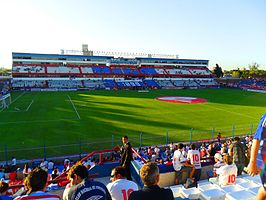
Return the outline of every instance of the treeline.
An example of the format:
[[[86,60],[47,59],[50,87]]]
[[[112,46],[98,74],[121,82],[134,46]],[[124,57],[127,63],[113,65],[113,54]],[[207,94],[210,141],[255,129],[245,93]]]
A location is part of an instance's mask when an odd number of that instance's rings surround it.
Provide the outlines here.
[[[11,75],[11,69],[1,68],[0,66],[0,76],[7,76]]]
[[[240,69],[240,68],[229,70],[222,70],[222,69],[217,63],[213,70],[213,74],[215,74],[218,78],[226,76],[230,76],[234,78],[266,78],[266,70],[261,70],[259,64],[255,63],[253,63],[248,66],[248,69],[244,68]]]

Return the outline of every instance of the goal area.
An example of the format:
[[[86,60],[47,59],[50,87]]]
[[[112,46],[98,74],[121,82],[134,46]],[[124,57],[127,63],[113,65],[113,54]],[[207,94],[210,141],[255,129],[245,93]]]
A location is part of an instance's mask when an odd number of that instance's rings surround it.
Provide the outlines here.
[[[11,103],[11,96],[9,92],[8,94],[6,94],[2,96],[0,94],[0,110],[8,108]]]

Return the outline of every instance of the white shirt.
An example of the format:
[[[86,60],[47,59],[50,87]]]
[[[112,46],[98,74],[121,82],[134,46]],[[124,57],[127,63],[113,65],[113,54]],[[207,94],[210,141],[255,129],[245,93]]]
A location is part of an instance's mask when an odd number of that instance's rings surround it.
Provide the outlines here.
[[[50,170],[54,168],[54,163],[53,162],[49,162],[48,165],[48,169]]]
[[[176,171],[180,171],[183,165],[182,161],[183,162],[185,162],[187,160],[184,156],[182,152],[178,149],[178,151],[177,149],[174,153],[173,160],[173,166],[175,170]]]
[[[106,186],[111,195],[112,199],[113,200],[128,200],[129,196],[131,192],[136,191],[138,190],[138,186],[135,182],[127,180],[128,179],[119,179],[112,182],[110,183]]]
[[[16,165],[16,158],[13,158],[11,162],[11,165],[14,165],[12,166]]]
[[[237,175],[237,168],[235,164],[227,165],[227,164],[217,169],[216,172],[219,176],[219,185],[226,186],[224,185],[228,185],[235,184]]]
[[[187,156],[187,157],[190,161],[191,164],[194,165],[195,169],[201,169],[201,167],[200,154],[198,150],[189,150]]]

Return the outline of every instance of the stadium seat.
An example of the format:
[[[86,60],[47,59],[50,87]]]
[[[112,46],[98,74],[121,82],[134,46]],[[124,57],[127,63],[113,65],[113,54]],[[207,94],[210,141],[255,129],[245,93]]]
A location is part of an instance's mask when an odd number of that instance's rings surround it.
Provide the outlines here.
[[[224,200],[226,196],[226,194],[220,190],[216,188],[217,189],[208,189],[201,192],[200,196],[201,198],[199,199],[208,200]]]
[[[200,195],[200,190],[198,188],[192,187],[194,188],[190,188],[188,189],[182,188],[180,193],[183,197],[191,199],[198,199]]]
[[[248,191],[242,190],[241,191],[231,192],[233,193],[228,193],[226,194],[226,198],[229,200],[254,200],[256,196],[254,193]]]

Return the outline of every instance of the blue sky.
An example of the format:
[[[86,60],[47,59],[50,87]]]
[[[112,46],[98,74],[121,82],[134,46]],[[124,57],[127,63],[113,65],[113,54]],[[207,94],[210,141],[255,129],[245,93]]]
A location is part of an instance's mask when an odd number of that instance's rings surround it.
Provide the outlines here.
[[[161,1],[141,0],[127,1],[98,0],[92,1],[84,0],[0,0],[0,67],[11,68],[11,52],[56,53],[60,53],[60,49],[75,49],[80,50],[83,43],[88,45],[90,50],[167,54],[178,54],[180,58],[197,59],[210,59],[210,69],[217,63],[224,69],[240,68],[245,67],[254,62],[258,63],[261,69],[266,69],[266,0],[177,0],[173,1],[167,0]]]

